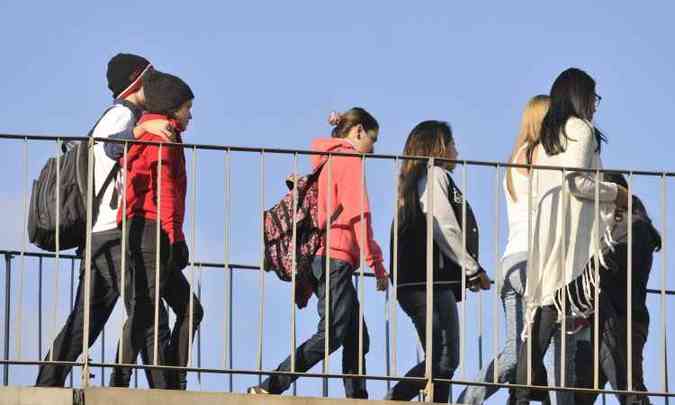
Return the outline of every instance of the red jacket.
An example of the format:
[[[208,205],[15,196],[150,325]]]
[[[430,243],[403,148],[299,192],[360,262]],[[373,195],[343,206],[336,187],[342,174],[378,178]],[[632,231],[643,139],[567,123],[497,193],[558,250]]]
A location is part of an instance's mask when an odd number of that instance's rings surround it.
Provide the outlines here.
[[[161,228],[168,236],[170,243],[184,240],[183,228],[187,182],[184,152],[182,147],[168,146],[161,146],[161,165],[160,161],[160,145],[134,144],[130,148],[127,154],[126,203],[126,218],[140,217],[156,221],[158,216],[158,199]],[[160,142],[165,143],[164,139],[151,133],[145,132],[137,140]],[[145,121],[156,119],[169,119],[163,115],[146,113],[139,119],[139,124]],[[118,213],[118,223],[122,223],[122,209]],[[176,143],[182,143],[182,139],[178,133]],[[170,120],[171,124],[178,128],[177,122]],[[119,163],[124,169],[124,157]],[[159,173],[161,185],[157,183]]]
[[[373,237],[370,212],[367,191],[362,185],[362,159],[358,157],[333,156],[331,166],[327,163],[320,172],[318,185],[319,195],[319,224],[325,224],[328,211],[333,214],[338,206],[342,206],[342,211],[332,224],[330,230],[330,242],[329,257],[349,263],[356,268],[360,263],[360,254],[363,247],[366,264],[380,277],[386,273],[382,263],[383,259],[381,249]],[[350,142],[342,138],[316,139],[312,144],[312,150],[326,152],[357,153]],[[329,169],[332,169],[331,180],[331,206],[330,210],[326,210],[328,185]],[[312,167],[317,167],[323,160],[327,159],[327,155],[312,155]],[[325,246],[322,246],[317,253],[318,256],[325,256]]]

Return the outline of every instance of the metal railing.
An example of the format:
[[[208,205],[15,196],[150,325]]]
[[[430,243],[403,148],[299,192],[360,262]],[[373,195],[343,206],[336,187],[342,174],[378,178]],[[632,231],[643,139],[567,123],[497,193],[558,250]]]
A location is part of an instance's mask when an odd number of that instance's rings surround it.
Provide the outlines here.
[[[70,261],[70,302],[73,307],[74,273],[78,256],[58,253],[40,253],[28,251],[25,221],[21,250],[1,250],[0,254],[5,256],[4,354],[3,361],[3,384],[9,384],[9,367],[47,364],[82,367],[82,386],[92,384],[89,377],[91,368],[106,369],[116,367],[151,370],[177,370],[228,375],[228,389],[233,390],[233,375],[257,375],[260,381],[264,375],[285,375],[324,379],[323,394],[328,395],[327,380],[348,377],[385,381],[390,388],[390,383],[403,381],[424,383],[425,401],[432,401],[434,383],[507,388],[532,387],[544,390],[604,394],[636,394],[668,398],[675,395],[669,391],[667,375],[667,297],[675,294],[667,288],[668,252],[667,224],[668,220],[668,181],[675,176],[674,172],[633,170],[603,170],[583,168],[522,165],[498,162],[461,160],[455,162],[461,170],[462,191],[467,194],[469,168],[490,168],[494,170],[494,231],[493,235],[495,271],[500,272],[501,176],[505,167],[560,171],[563,179],[571,172],[587,173],[593,176],[595,187],[595,219],[599,217],[599,186],[601,173],[621,173],[628,176],[629,196],[633,195],[633,180],[635,176],[651,177],[659,180],[662,247],[660,262],[661,266],[660,288],[646,291],[660,298],[660,340],[658,349],[662,354],[660,391],[633,392],[632,360],[632,227],[628,226],[627,301],[627,390],[606,390],[598,384],[599,367],[594,367],[594,388],[579,388],[567,385],[564,371],[558,386],[519,385],[498,382],[498,367],[491,382],[479,382],[466,379],[467,350],[467,306],[466,279],[462,277],[462,303],[460,307],[459,362],[458,372],[461,378],[445,379],[433,375],[433,307],[434,297],[432,260],[427,260],[425,371],[422,377],[406,377],[398,374],[398,311],[397,282],[398,232],[393,232],[393,286],[385,296],[385,355],[386,375],[364,374],[364,330],[365,280],[375,275],[365,272],[365,246],[360,244],[360,266],[354,275],[359,300],[358,321],[358,373],[349,375],[330,373],[330,259],[326,261],[325,273],[326,305],[323,369],[321,373],[298,373],[295,354],[297,347],[297,318],[294,300],[296,289],[295,271],[291,283],[290,318],[290,371],[269,371],[263,368],[266,273],[259,270],[265,265],[262,212],[270,205],[266,198],[266,155],[284,155],[292,157],[293,175],[298,176],[298,156],[327,155],[328,184],[333,185],[333,164],[338,158],[360,159],[361,170],[360,215],[360,239],[365,241],[366,162],[372,160],[387,160],[393,162],[394,189],[398,189],[398,178],[401,162],[408,160],[427,160],[427,170],[431,170],[436,161],[448,161],[437,158],[374,154],[367,155],[274,148],[260,148],[191,144],[179,144],[87,138],[13,134],[1,134],[0,139],[21,141],[23,145],[23,217],[27,217],[29,168],[28,149],[31,142],[55,143],[56,147],[55,157],[59,158],[63,142],[81,141],[88,143],[88,161],[93,162],[95,142],[124,143],[124,163],[131,144],[156,145],[158,150],[157,161],[162,165],[162,149],[178,147],[191,152],[190,179],[198,178],[197,165],[198,152],[213,151],[223,154],[224,180],[224,204],[223,245],[224,259],[222,263],[190,261],[190,296],[197,290],[201,296],[201,284],[193,278],[196,272],[200,280],[202,269],[221,269],[225,271],[223,322],[223,368],[201,368],[201,334],[197,340],[197,368],[193,366],[192,330],[193,303],[191,299],[189,314],[189,359],[186,367],[158,363],[158,339],[160,298],[159,283],[156,283],[154,310],[154,349],[151,364],[107,363],[104,354],[99,362],[91,361],[89,352],[90,290],[91,281],[92,194],[88,194],[86,243],[83,257],[84,293],[84,332],[82,361],[67,362],[55,360],[22,359],[23,292],[27,258],[38,258],[38,347],[43,351],[43,258],[54,258],[58,272],[61,260]],[[254,154],[259,156],[260,235],[258,265],[232,264],[232,153]],[[254,369],[235,368],[233,358],[233,270],[258,270],[258,306],[256,346],[256,365]],[[197,182],[191,180],[189,210],[191,252],[195,252],[197,232],[196,210]],[[491,292],[493,300],[492,339],[493,356],[498,353],[500,328],[498,284]],[[427,233],[427,258],[433,257],[433,187],[431,187],[426,215]],[[20,262],[15,329],[11,329],[12,274],[18,273],[12,265],[18,256]],[[480,369],[483,357],[483,292],[477,296],[479,305],[479,333],[476,344]],[[126,217],[122,214],[122,268],[128,267]],[[593,363],[598,365],[599,347],[599,323],[597,315],[594,322]],[[560,363],[565,364],[566,343],[565,322],[562,322]],[[466,199],[462,199],[462,240],[466,248]],[[88,190],[94,189],[93,165],[89,163],[87,176]],[[394,192],[394,229],[398,228],[398,198]],[[15,338],[17,358],[10,358],[10,336]],[[160,278],[160,252],[157,248],[155,280]],[[594,313],[598,314],[599,289],[595,288]],[[327,245],[331,246],[331,226],[329,221],[326,232]],[[126,210],[126,187],[122,187],[122,209]],[[628,224],[632,218],[632,201],[629,197]],[[157,207],[161,209],[162,190],[157,194]],[[160,246],[160,226],[156,227],[156,242]],[[55,292],[59,290],[59,276],[54,275]],[[332,194],[328,193],[327,207],[333,207]],[[39,168],[42,160],[30,160]],[[161,185],[161,169],[156,182]],[[121,271],[123,287],[126,271]],[[561,180],[563,194],[568,191]],[[295,235],[297,223],[293,220],[293,231]],[[105,333],[100,342],[105,348]],[[125,287],[120,290],[124,302]],[[56,318],[57,301],[52,318]],[[61,173],[56,169],[57,183]],[[596,281],[600,277],[596,266]],[[294,205],[298,197],[294,192]],[[212,308],[206,308],[207,315]]]

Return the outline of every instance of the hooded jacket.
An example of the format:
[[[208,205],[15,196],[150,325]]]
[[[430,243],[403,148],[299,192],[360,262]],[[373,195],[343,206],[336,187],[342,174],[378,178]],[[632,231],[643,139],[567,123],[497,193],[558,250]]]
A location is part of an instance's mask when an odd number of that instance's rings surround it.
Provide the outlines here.
[[[183,228],[187,183],[184,152],[182,147],[170,146],[162,146],[160,152],[160,145],[148,144],[133,144],[127,154],[127,173],[125,185],[126,189],[126,215],[127,219],[138,217],[156,221],[158,217],[158,210],[161,228],[167,235],[171,244],[184,240]],[[146,121],[158,119],[168,120],[179,132],[181,129],[176,121],[163,115],[146,113],[139,119],[139,124]],[[164,139],[146,131],[137,140],[167,143]],[[118,212],[118,223],[122,222],[122,208]],[[178,133],[176,143],[183,143]],[[124,168],[123,157],[119,164]]]
[[[383,260],[381,248],[373,238],[371,214],[367,192],[362,180],[363,169],[361,157],[335,156],[321,170],[318,181],[319,209],[319,224],[326,226],[329,211],[331,217],[336,211],[336,207],[342,207],[342,211],[333,221],[330,226],[329,241],[324,240],[316,256],[326,256],[326,244],[329,244],[328,257],[349,263],[355,268],[359,266],[361,250],[363,250],[366,264],[380,277],[385,276],[385,270],[382,264]],[[335,138],[322,138],[313,141],[311,147],[313,151],[326,152],[357,153],[354,147],[348,140]],[[320,164],[328,159],[328,155],[313,155],[311,159],[313,168],[317,168]],[[331,207],[327,210],[328,198],[330,198]]]

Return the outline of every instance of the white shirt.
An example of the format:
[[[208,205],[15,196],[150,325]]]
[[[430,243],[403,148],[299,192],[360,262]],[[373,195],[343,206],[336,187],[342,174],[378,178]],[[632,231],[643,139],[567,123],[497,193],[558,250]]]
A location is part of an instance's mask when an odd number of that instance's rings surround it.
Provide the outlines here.
[[[132,130],[136,123],[136,118],[132,110],[121,104],[115,104],[103,117],[95,128],[92,134],[93,137],[106,138],[114,134]],[[117,210],[110,207],[111,199],[113,196],[113,191],[117,185],[114,180],[108,187],[102,197],[100,205],[98,208],[98,215],[93,227],[92,232],[96,233],[113,229],[117,227]],[[94,146],[94,175],[95,195],[98,195],[106,178],[115,165],[115,161],[107,157],[104,150],[105,142],[96,142]],[[116,205],[119,206],[119,200]]]
[[[520,172],[518,168],[510,168],[512,181],[513,190],[517,199],[514,201],[508,190],[507,183],[507,177],[504,178],[503,184],[504,192],[506,196],[506,203],[508,223],[508,239],[503,256],[504,258],[513,254],[526,253],[528,250],[528,205],[529,175]],[[515,158],[512,163],[517,163]]]

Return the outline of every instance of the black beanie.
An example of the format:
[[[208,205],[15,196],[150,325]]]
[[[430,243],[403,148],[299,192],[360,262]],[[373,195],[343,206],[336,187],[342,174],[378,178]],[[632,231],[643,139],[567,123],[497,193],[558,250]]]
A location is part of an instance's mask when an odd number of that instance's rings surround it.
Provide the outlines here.
[[[181,79],[175,76],[154,70],[143,80],[143,86],[145,98],[145,110],[152,113],[170,115],[176,111],[186,102],[194,98],[193,92],[187,84]]]
[[[141,73],[150,65],[149,61],[141,56],[130,54],[120,53],[111,58],[108,64],[107,73],[108,88],[113,92],[113,98],[117,98],[136,81]]]

